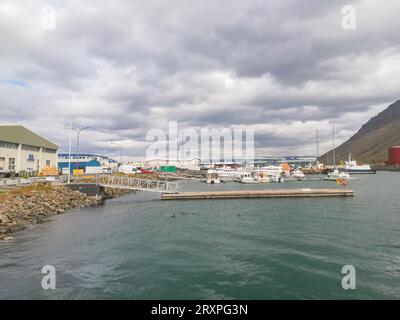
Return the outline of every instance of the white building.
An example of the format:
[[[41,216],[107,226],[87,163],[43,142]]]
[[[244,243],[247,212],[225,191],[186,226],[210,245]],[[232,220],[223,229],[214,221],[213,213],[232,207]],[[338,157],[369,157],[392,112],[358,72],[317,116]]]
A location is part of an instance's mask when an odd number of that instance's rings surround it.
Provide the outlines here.
[[[34,174],[38,174],[45,166],[50,167],[57,167],[57,154],[58,146],[46,139],[38,135],[22,126],[0,126],[0,174],[22,174],[27,173]]]

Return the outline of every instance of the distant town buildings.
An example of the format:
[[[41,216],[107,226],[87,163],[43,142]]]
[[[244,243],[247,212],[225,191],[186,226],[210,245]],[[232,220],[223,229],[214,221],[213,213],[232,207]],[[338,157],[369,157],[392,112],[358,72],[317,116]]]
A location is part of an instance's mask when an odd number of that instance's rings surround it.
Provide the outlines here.
[[[146,166],[148,167],[155,168],[159,168],[167,166],[170,167],[172,166],[180,169],[193,170],[200,170],[201,168],[201,160],[197,158],[193,159],[172,160],[158,159],[154,159],[146,161]]]
[[[20,125],[8,126],[2,125],[0,128],[0,175],[14,174],[18,175],[31,174],[38,174],[46,167],[57,167],[57,155],[58,147],[57,145]]]

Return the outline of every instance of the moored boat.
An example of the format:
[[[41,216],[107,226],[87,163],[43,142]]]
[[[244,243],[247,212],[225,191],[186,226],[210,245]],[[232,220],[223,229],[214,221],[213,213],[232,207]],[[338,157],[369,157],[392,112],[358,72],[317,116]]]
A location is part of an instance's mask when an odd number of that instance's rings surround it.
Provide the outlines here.
[[[250,183],[254,184],[255,183],[259,183],[259,181],[254,178],[250,173],[245,173],[241,176],[240,181],[242,183]]]
[[[338,171],[340,170],[336,169],[333,171],[328,173],[328,175],[323,179],[326,180],[332,181],[341,180],[350,180],[351,178],[349,174],[349,173],[342,171]]]
[[[297,180],[303,180],[305,179],[305,175],[304,174],[301,170],[297,169],[295,170],[291,173],[291,176]]]
[[[270,177],[265,173],[259,172],[261,173],[255,174],[255,175],[254,179],[258,181],[260,183],[269,183],[270,181]]]
[[[221,182],[217,174],[209,174],[206,179],[206,183],[209,184],[219,184]]]
[[[345,164],[344,168],[348,173],[355,174],[375,174],[377,170],[373,170],[369,164],[358,165],[357,162],[357,161],[351,159],[351,157],[349,154],[349,160],[345,162]]]

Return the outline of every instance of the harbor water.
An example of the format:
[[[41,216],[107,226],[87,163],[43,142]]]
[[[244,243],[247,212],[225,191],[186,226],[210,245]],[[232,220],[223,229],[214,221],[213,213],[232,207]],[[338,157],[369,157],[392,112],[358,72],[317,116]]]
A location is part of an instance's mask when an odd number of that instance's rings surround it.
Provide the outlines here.
[[[349,188],[354,190],[356,196],[349,198],[234,199],[206,200],[160,201],[160,194],[141,192],[108,201],[99,207],[71,211],[57,216],[46,222],[15,233],[13,241],[0,243],[0,299],[274,299],[400,299],[400,172],[379,172],[375,175],[360,176],[359,180],[350,181]],[[178,188],[183,191],[276,188],[338,188],[334,182],[316,181],[275,184],[245,185],[234,183],[208,185],[192,181],[181,181]],[[53,265],[56,271],[56,290],[43,290],[41,284],[43,275],[40,271],[44,265]],[[351,264],[356,270],[356,290],[342,289],[342,268]]]

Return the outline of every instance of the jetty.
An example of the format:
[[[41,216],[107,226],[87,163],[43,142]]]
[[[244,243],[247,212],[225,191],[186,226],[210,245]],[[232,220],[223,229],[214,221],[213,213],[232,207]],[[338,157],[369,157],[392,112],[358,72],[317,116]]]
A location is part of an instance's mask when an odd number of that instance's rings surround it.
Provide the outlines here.
[[[97,186],[120,189],[140,191],[157,192],[166,194],[171,193],[175,193],[177,189],[177,184],[172,182],[160,180],[140,179],[132,177],[126,176],[100,175],[98,175],[96,181]]]
[[[243,190],[221,191],[209,191],[170,193],[163,193],[160,200],[186,200],[209,199],[226,199],[249,198],[291,198],[314,197],[350,197],[354,196],[353,190],[345,189],[336,189],[332,188],[328,189],[319,189],[304,188],[300,189],[279,189],[257,190]]]

